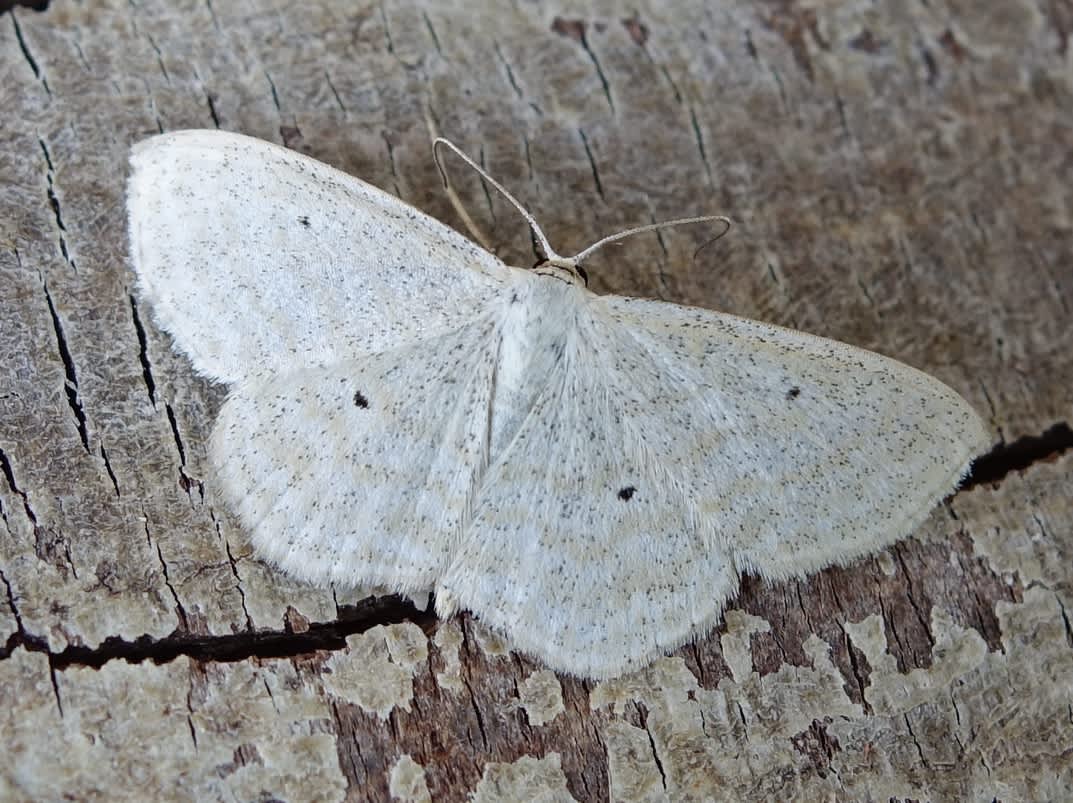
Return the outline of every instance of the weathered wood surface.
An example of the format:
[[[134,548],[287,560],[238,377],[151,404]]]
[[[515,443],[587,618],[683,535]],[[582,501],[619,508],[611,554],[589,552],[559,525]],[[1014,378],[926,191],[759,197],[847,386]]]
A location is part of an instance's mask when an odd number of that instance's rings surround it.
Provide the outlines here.
[[[661,800],[769,798],[1051,800],[1073,797],[1073,538],[1071,398],[1073,7],[1064,0],[965,3],[771,2],[595,3],[393,4],[86,1],[0,15],[0,656],[0,799],[423,800],[494,799]],[[442,623],[399,600],[357,601],[294,583],[262,564],[215,495],[204,447],[221,392],[196,378],[134,299],[124,231],[123,181],[129,144],[162,129],[217,126],[282,142],[363,177],[453,223],[429,157],[426,112],[528,203],[565,251],[629,223],[718,211],[739,222],[730,235],[692,258],[707,233],[682,230],[636,240],[592,263],[593,287],[715,307],[872,347],[937,375],[966,395],[993,422],[998,446],[969,487],[936,511],[917,536],[872,559],[786,585],[750,579],[717,632],[634,677],[598,685],[556,676],[504,648],[469,618]],[[516,216],[470,181],[462,188],[507,260],[532,264],[526,233]]]

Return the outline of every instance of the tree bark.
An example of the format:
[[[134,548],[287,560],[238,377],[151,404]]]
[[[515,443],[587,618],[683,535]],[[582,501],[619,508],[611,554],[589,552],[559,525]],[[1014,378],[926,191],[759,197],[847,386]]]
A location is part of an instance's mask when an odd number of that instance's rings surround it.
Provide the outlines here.
[[[0,176],[0,667],[1,799],[560,800],[858,799],[1037,800],[1073,797],[1073,452],[1071,160],[1073,7],[1065,0],[971,3],[706,2],[609,4],[394,4],[86,1],[0,14]],[[522,199],[565,253],[628,225],[694,214],[725,213],[738,223],[730,235],[698,252],[710,233],[686,229],[635,239],[591,262],[592,289],[707,306],[828,336],[897,357],[950,383],[991,420],[997,446],[912,538],[868,559],[787,584],[748,578],[716,631],[629,678],[597,684],[557,675],[514,653],[467,615],[445,622],[401,598],[352,599],[290,580],[259,561],[233,516],[218,503],[204,449],[223,391],[197,378],[138,302],[127,257],[123,186],[130,144],[161,130],[216,126],[283,143],[355,174],[458,226],[430,159],[428,117]],[[508,264],[534,261],[522,221],[469,179],[459,189]]]

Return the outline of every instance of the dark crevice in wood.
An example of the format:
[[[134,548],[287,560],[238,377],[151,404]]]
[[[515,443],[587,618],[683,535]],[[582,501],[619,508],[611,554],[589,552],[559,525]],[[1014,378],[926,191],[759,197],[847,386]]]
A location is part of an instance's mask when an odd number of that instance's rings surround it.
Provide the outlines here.
[[[961,485],[963,490],[981,485],[997,483],[1013,472],[1023,471],[1037,463],[1052,461],[1073,448],[1073,430],[1066,421],[1060,421],[1037,436],[1026,435],[1007,443],[1002,443],[974,461],[969,474]]]
[[[644,703],[635,700],[635,705],[639,716],[640,726],[645,732],[648,738],[650,748],[655,764],[657,770],[660,776],[663,789],[667,790],[667,781],[666,772],[662,762],[652,733],[648,725],[648,710]]]
[[[291,658],[319,651],[337,651],[346,648],[346,638],[377,626],[413,622],[427,634],[433,631],[436,621],[435,613],[419,611],[412,603],[396,596],[369,599],[352,606],[344,606],[337,620],[310,624],[308,630],[300,633],[283,630],[264,630],[224,635],[193,634],[180,628],[164,638],[143,636],[130,640],[119,637],[108,637],[97,647],[71,645],[58,652],[51,650],[46,639],[26,632],[16,614],[19,631],[8,638],[6,646],[0,649],[0,657],[6,657],[20,646],[30,651],[47,654],[53,671],[61,672],[71,667],[100,668],[112,660],[124,660],[130,663],[151,662],[160,666],[184,656],[200,662],[238,662],[250,659]],[[7,588],[9,605],[13,605],[12,590],[1,574],[0,579]]]
[[[492,195],[489,189],[488,183],[482,176],[480,179],[480,185],[483,192],[491,223],[493,234],[498,227]],[[479,150],[478,161],[481,167],[486,171],[489,169],[486,160],[485,150],[482,144]]]
[[[915,572],[907,565],[902,544],[898,543],[891,550],[902,570],[905,580],[906,596],[918,623],[926,639],[930,649],[934,649],[935,643],[934,637],[931,632],[930,613],[933,602],[929,599],[925,599],[923,604],[917,601],[914,585]]]
[[[270,74],[266,70],[265,75],[269,85],[272,99],[277,112],[282,112],[280,101],[276,85]]]
[[[26,516],[36,532],[38,526],[38,519],[29,502],[26,492],[20,489],[16,482],[12,465],[8,456],[1,447],[0,450],[0,471],[3,475],[11,492],[20,497]]]
[[[59,198],[56,192],[54,178],[54,166],[46,142],[41,138],[37,139],[44,156],[47,168],[46,173],[47,188],[46,193],[58,230],[58,242],[62,257],[73,269],[77,269],[70,255],[64,234],[66,230],[61,209]]]
[[[173,409],[169,403],[165,403],[166,414],[171,428],[174,442],[177,448],[181,466],[185,468],[186,462],[185,447],[181,435],[179,431],[176,417]]]
[[[604,95],[612,114],[616,112],[610,89],[610,84],[599,61],[587,40],[587,24],[581,20],[567,20],[557,16],[553,21],[551,27],[552,31],[576,42],[583,48],[592,63],[602,87]]]
[[[493,42],[493,49],[503,66],[506,74],[507,79],[518,99],[523,99],[523,93],[517,81],[510,64],[504,55],[498,43],[499,42]]]
[[[706,175],[708,179],[708,183],[712,185],[713,181],[712,169],[708,159],[703,134],[694,108],[690,107],[690,114],[691,124],[700,157],[705,168]]]
[[[43,287],[57,343],[58,350],[64,367],[65,377],[65,390],[70,408],[76,420],[79,436],[86,453],[90,452],[86,415],[80,398],[78,380],[73,358],[69,349],[65,333],[46,282]]]
[[[919,758],[922,765],[925,769],[930,769],[930,764],[924,754],[921,744],[914,731],[909,718],[909,713],[907,712],[902,715],[907,731],[915,746]]]
[[[106,450],[102,442],[100,445],[100,452],[105,468],[115,492],[116,497],[119,498],[121,494],[118,484],[117,477],[111,464]]]
[[[177,418],[170,403],[165,402],[165,409],[180,460],[179,473],[179,485],[189,495],[192,488],[196,487],[202,502],[204,499],[204,483],[192,477],[186,473],[186,456],[184,443],[179,430]]]
[[[232,553],[229,541],[225,537],[224,541],[225,551],[234,577],[236,582],[236,589],[239,595],[242,608],[246,623],[246,627],[247,631],[254,631],[255,627],[247,605],[246,596],[241,577],[238,571],[237,565],[237,561]],[[219,529],[219,523],[215,524]]]
[[[165,585],[169,591],[175,603],[180,629],[188,632],[190,628],[190,620],[174,586],[171,583],[167,564],[164,558],[162,550],[159,543],[154,543],[150,532],[148,519],[144,523],[147,540],[151,548],[154,548],[160,565]]]
[[[426,11],[422,11],[422,16],[429,34],[437,53],[441,57],[443,57],[443,52],[439,38],[431,21]]]
[[[18,7],[27,8],[38,12],[42,12],[48,9],[51,0],[0,0],[0,14],[4,13]]]
[[[1059,608],[1064,627],[1065,635],[1067,643],[1070,647],[1073,647],[1073,623],[1071,623],[1069,614],[1059,595],[1055,593],[1055,598]]]
[[[325,71],[324,75],[327,84],[341,112],[346,114],[348,110],[331,78],[329,73]]]
[[[20,644],[20,637],[24,637],[26,633],[16,601],[14,591],[9,581],[2,571],[0,571],[0,582],[5,588],[7,602],[16,624],[16,632],[9,637],[5,646],[0,648],[0,658],[5,658]]]
[[[206,99],[209,112],[215,128],[220,130],[220,121],[217,109],[216,109],[214,97],[211,92],[206,92]]]
[[[139,359],[142,369],[143,380],[146,387],[151,404],[156,408],[155,387],[155,382],[148,353],[148,344],[146,332],[139,315],[136,299],[130,294],[129,299],[133,321],[139,345]]]
[[[151,35],[147,34],[146,37],[157,56],[157,62],[166,83],[170,84],[171,80],[170,75],[165,65],[162,52]]]
[[[580,138],[581,138],[584,150],[590,165],[591,171],[594,181],[596,192],[602,200],[606,201],[597,165],[590,147],[589,141],[583,129],[579,129]]]
[[[16,16],[12,13],[11,18],[16,38],[23,56],[32,70],[34,77],[40,81],[47,95],[51,96],[51,91],[46,80],[42,75],[40,69],[29,48],[24,38]],[[12,10],[13,6],[9,5],[6,7],[0,4],[0,12]]]

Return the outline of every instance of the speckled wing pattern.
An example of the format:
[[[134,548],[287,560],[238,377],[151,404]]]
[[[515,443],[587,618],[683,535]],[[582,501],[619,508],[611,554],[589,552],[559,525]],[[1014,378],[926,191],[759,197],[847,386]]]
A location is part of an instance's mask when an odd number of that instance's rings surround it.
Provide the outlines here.
[[[944,384],[894,360],[835,341],[711,311],[640,299],[589,295],[586,317],[562,344],[564,353],[515,440],[492,463],[467,537],[441,583],[439,607],[468,608],[552,666],[597,679],[639,667],[716,624],[726,599],[737,592],[741,571],[782,579],[853,560],[909,535],[941,498],[955,488],[988,435],[970,405]]]
[[[495,358],[495,320],[486,314],[470,325],[438,337],[434,349],[425,342],[327,366],[315,366],[277,375],[235,388],[224,405],[214,430],[211,453],[228,500],[249,531],[258,553],[302,580],[341,587],[376,586],[411,592],[434,588],[460,543],[475,481],[484,464],[487,447],[487,420]]]
[[[603,346],[619,343],[619,370],[625,379],[620,396],[649,443],[658,443],[659,460],[688,484],[698,520],[732,551],[739,570],[782,579],[853,560],[907,536],[967,473],[973,457],[989,444],[989,434],[977,413],[955,391],[929,375],[881,355],[810,334],[703,309],[633,298],[605,296],[596,301]]]
[[[224,498],[238,514],[260,554],[302,579],[347,587],[381,585],[411,592],[432,587],[458,540],[458,528],[482,453],[484,440],[495,340],[488,315],[507,284],[529,279],[446,226],[375,187],[300,154],[260,140],[227,132],[190,130],[153,137],[134,147],[128,197],[131,250],[142,296],[150,301],[155,318],[202,374],[233,386],[214,430],[210,451]]]
[[[692,504],[689,473],[670,471],[648,434],[659,438],[661,432],[646,433],[618,395],[630,377],[597,360],[615,357],[572,335],[564,344],[565,352],[514,439],[488,468],[467,535],[437,590],[437,608],[447,614],[458,608],[468,608],[526,652],[538,656],[552,667],[585,677],[604,678],[638,667],[716,621],[726,600],[738,587],[731,552],[697,524]]]
[[[486,303],[500,293],[509,270],[502,262],[443,224],[373,186],[304,155],[255,138],[219,131],[188,130],[164,134],[139,143],[132,151],[128,199],[130,243],[142,295],[150,301],[156,321],[171,334],[201,374],[234,384],[264,373],[388,350],[470,323]]]
[[[405,592],[435,589],[440,614],[467,609],[555,669],[598,679],[635,669],[714,625],[745,571],[776,578],[797,576],[875,551],[912,532],[936,502],[955,487],[989,436],[967,402],[941,382],[893,360],[834,341],[702,309],[594,293],[560,278],[509,268],[455,232],[365,183],[274,145],[217,132],[177,132],[136,147],[130,193],[131,248],[142,292],[199,372],[233,385],[213,434],[211,452],[224,493],[262,555],[302,579],[345,586],[379,585]]]

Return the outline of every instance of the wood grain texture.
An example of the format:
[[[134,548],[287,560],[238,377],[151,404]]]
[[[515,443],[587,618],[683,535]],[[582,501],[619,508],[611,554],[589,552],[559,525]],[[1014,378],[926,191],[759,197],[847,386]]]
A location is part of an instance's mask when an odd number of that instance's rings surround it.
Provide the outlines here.
[[[484,3],[89,2],[0,15],[0,538],[0,729],[7,758],[0,766],[0,799],[479,800],[686,800],[784,797],[854,799],[1061,799],[1073,796],[1073,501],[1073,335],[1073,224],[1070,207],[1073,7],[1060,0],[973,3],[745,2],[506,4],[491,12]],[[942,378],[988,416],[997,438],[984,481],[952,497],[914,537],[874,558],[786,585],[749,580],[718,631],[631,678],[599,684],[551,678],[466,617],[442,623],[403,600],[351,600],[286,579],[258,561],[233,517],[219,504],[204,454],[221,391],[197,379],[138,304],[127,259],[123,189],[129,145],[160,130],[217,126],[280,142],[362,177],[457,226],[430,159],[426,114],[530,206],[559,250],[568,252],[622,226],[690,214],[725,213],[738,223],[729,236],[699,251],[707,233],[683,229],[608,250],[588,266],[594,289],[694,303],[830,336],[895,357]],[[460,173],[460,190],[507,262],[533,263],[524,226],[509,209]]]

